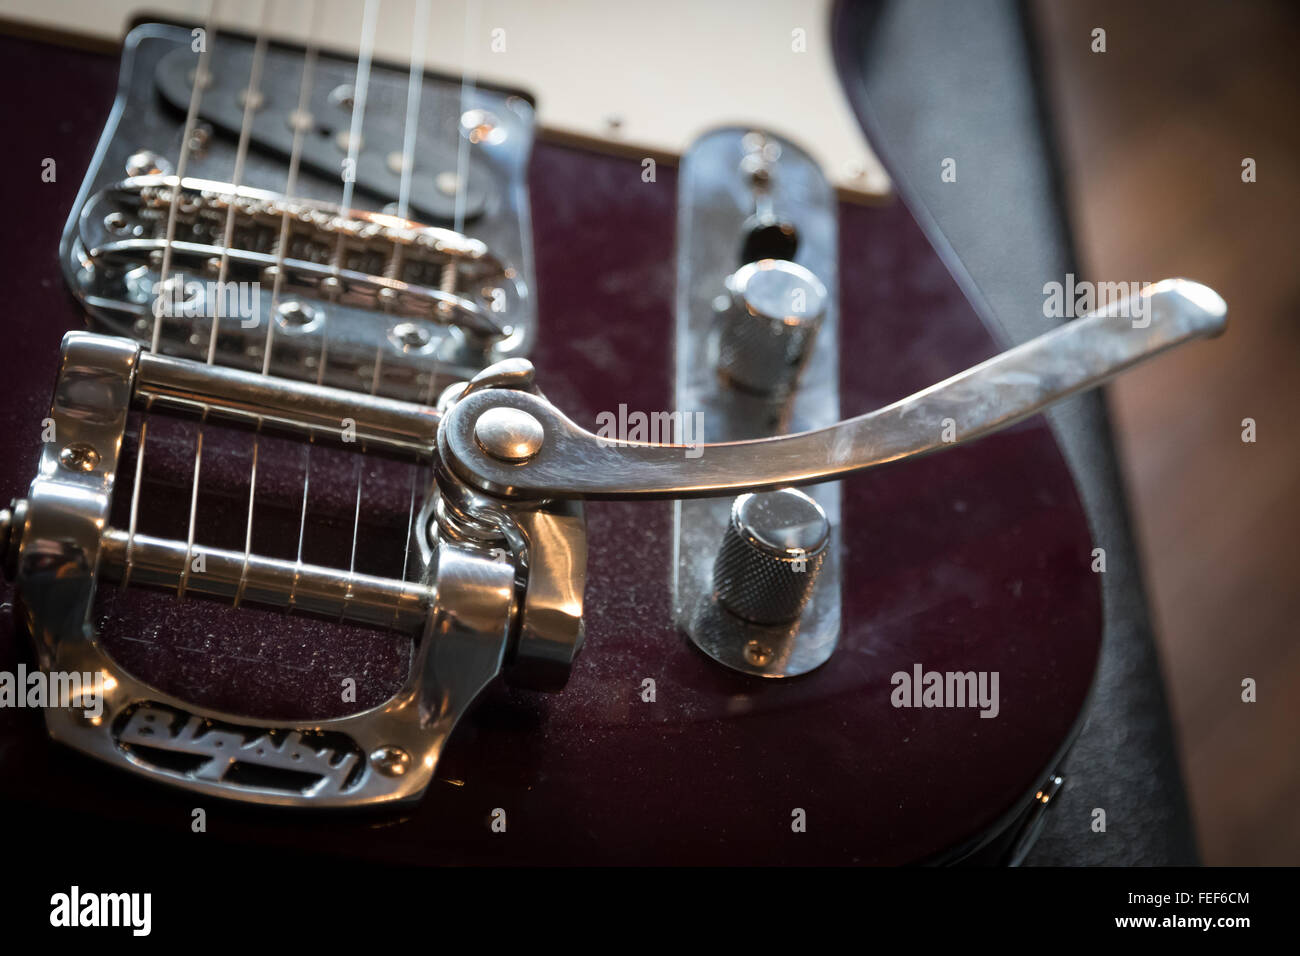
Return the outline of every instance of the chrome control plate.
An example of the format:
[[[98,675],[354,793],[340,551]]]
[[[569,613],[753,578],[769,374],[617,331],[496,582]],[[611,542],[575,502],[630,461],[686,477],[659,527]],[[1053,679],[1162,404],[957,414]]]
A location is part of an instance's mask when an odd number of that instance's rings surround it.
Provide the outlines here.
[[[711,443],[761,438],[826,427],[839,421],[837,220],[835,194],[814,160],[794,144],[774,134],[743,128],[726,128],[704,134],[684,155],[680,169],[678,203],[675,409],[701,423],[694,441]],[[792,676],[820,666],[834,651],[840,630],[840,485],[830,482],[807,490],[825,512],[831,526],[831,540],[811,598],[798,620],[789,625],[761,626],[740,619],[719,605],[713,593],[713,565],[729,521],[732,498],[685,500],[675,502],[673,599],[677,624],[702,651],[729,667],[764,677]],[[731,387],[718,372],[719,314],[728,278],[747,261],[766,257],[790,260],[812,273],[827,290],[824,315],[798,385],[791,393],[766,397]],[[708,449],[703,450],[701,468],[707,468]]]

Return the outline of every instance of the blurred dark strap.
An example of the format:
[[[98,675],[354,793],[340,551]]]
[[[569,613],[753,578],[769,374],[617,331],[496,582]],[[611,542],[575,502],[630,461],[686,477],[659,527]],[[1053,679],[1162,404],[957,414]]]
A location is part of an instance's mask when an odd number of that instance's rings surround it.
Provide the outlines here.
[[[1042,317],[1043,283],[1081,272],[1071,241],[1047,113],[1043,107],[1030,17],[1014,0],[929,0],[922,2],[840,0],[832,16],[837,65],[850,100],[902,197],[927,232],[984,320],[1008,346],[1025,341],[1059,321]],[[1067,783],[1026,863],[1033,865],[1171,865],[1197,862],[1195,843],[1138,563],[1104,402],[1096,391],[1061,404],[1048,414],[1088,512],[1095,543],[1106,550],[1108,571],[1103,576],[1105,635],[1093,697],[1078,739],[1061,764]],[[1094,808],[1106,811],[1106,833],[1091,830]],[[945,160],[955,161],[956,182],[943,182],[940,174]]]

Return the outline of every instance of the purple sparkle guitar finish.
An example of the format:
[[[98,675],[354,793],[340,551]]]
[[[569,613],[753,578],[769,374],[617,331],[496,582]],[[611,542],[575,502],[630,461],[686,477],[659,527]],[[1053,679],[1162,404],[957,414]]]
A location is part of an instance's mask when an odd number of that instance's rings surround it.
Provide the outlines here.
[[[768,682],[723,670],[674,629],[671,602],[672,519],[669,503],[591,503],[586,645],[565,691],[549,696],[495,686],[458,726],[423,802],[392,815],[329,815],[242,809],[208,800],[208,827],[226,842],[416,863],[901,863],[955,858],[989,840],[1019,816],[1072,737],[1088,695],[1100,645],[1102,609],[1085,515],[1051,431],[1041,417],[967,446],[862,474],[844,481],[844,632],[829,663],[803,678]],[[533,152],[531,174],[539,332],[531,358],[548,399],[587,428],[603,410],[671,407],[676,176],[661,165],[656,183],[642,182],[640,162],[542,142]],[[3,176],[12,184],[5,254],[7,347],[0,356],[8,399],[0,409],[0,495],[21,496],[33,472],[62,334],[87,323],[59,273],[58,236],[114,94],[117,58],[0,37],[0,64],[9,90],[36,87],[41,95],[11,98]],[[339,674],[363,673],[358,706],[376,702],[401,678],[401,654],[390,637],[319,621],[158,594],[104,595],[118,622],[106,645],[128,670],[181,698],[257,716],[331,716]],[[846,417],[886,404],[989,357],[999,349],[905,208],[895,204],[840,208],[842,409]],[[36,711],[3,707],[0,711],[0,797],[40,811],[161,841],[187,827],[194,798],[112,770],[50,743]],[[891,704],[891,674],[924,670],[998,672],[1000,709],[991,719],[974,708],[897,708]],[[0,671],[32,659],[7,591],[0,624]],[[215,498],[205,519],[219,525],[239,511]],[[496,807],[508,813],[508,832],[495,834],[487,822]],[[39,178],[44,157],[57,160],[57,182]],[[655,680],[655,701],[642,700],[644,679]],[[806,832],[791,828],[796,809],[806,814]]]

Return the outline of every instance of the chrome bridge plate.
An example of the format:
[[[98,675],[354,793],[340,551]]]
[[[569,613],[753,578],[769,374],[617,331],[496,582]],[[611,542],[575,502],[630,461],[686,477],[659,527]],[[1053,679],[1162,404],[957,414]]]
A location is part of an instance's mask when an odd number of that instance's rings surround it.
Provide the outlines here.
[[[159,322],[159,352],[205,360],[217,325],[216,364],[410,400],[429,401],[441,388],[501,359],[528,353],[536,329],[526,171],[534,132],[532,106],[522,94],[461,86],[461,79],[426,76],[421,90],[407,220],[394,215],[400,187],[409,75],[405,68],[373,64],[353,177],[352,216],[338,217],[358,77],[355,60],[320,52],[315,60],[306,115],[297,110],[303,77],[304,49],[272,42],[266,50],[239,193],[241,206],[225,269],[228,288],[216,289],[227,194],[208,189],[214,209],[199,209],[178,223],[169,272],[183,276],[174,298],[182,308],[157,317],[156,294],[169,193],[164,183],[177,164],[198,57],[189,28],[151,23],[132,30],[125,41],[118,96],[64,232],[60,249],[66,280],[104,330],[149,343]],[[231,185],[254,50],[252,38],[222,32],[213,39],[185,176],[187,182]],[[273,311],[277,198],[296,210],[285,276]],[[459,217],[465,241],[453,246],[461,268],[451,297],[440,286],[441,234],[451,235]],[[316,228],[348,233],[338,282],[321,275],[329,264]],[[304,128],[294,195],[285,196],[296,127]],[[405,248],[428,253],[422,263],[387,253],[398,245],[387,233],[414,235]]]
[[[692,437],[695,442],[721,442],[760,438],[830,426],[839,421],[837,225],[835,195],[815,161],[795,145],[771,133],[731,128],[706,133],[684,155],[679,176],[677,253],[675,410],[701,424]],[[833,482],[804,489],[824,509],[832,530],[828,552],[810,599],[799,619],[790,625],[762,626],[739,619],[720,606],[713,594],[713,563],[729,519],[732,498],[703,498],[675,502],[673,604],[678,625],[700,649],[728,667],[758,676],[777,677],[801,674],[823,664],[837,645],[841,621],[840,484]],[[766,219],[793,226],[797,244],[770,254],[802,264],[822,281],[828,294],[824,318],[796,391],[783,402],[747,394],[726,386],[718,373],[715,300],[724,292],[724,280],[750,256],[769,253],[752,233],[758,205]],[[770,184],[760,199],[741,167],[757,147],[771,155]]]

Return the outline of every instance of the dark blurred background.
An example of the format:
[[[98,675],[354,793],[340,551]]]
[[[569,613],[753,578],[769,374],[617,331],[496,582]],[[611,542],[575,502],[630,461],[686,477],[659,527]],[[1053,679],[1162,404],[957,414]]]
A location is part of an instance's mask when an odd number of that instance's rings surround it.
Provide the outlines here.
[[[1211,285],[1229,302],[1230,331],[1212,347],[1182,349],[1126,375],[1109,388],[1110,405],[1202,858],[1208,865],[1295,864],[1300,858],[1300,440],[1300,110],[1300,3],[1211,0],[1031,0],[1030,6],[1080,260],[1091,279],[1190,277]],[[1248,676],[1257,682],[1258,702],[1243,704],[1241,683]],[[1106,29],[1107,52],[1092,53],[1092,30]],[[1257,182],[1242,183],[1242,160],[1256,160]],[[1242,442],[1242,419],[1256,421],[1257,442]]]

